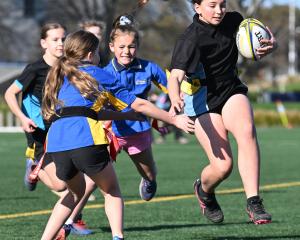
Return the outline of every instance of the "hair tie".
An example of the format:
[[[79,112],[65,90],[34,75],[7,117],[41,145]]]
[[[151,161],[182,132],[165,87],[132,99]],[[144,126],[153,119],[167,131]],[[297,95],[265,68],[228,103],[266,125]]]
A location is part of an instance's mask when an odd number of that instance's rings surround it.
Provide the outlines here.
[[[121,16],[119,22],[120,25],[122,26],[126,25],[130,25],[134,22],[127,16]]]

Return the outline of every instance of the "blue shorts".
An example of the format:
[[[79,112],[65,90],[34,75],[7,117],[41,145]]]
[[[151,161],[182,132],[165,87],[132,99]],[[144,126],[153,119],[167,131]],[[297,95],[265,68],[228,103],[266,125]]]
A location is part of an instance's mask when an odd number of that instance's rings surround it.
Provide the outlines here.
[[[187,116],[192,117],[200,115],[207,112],[208,111],[207,100],[207,87],[205,86],[203,86],[196,92],[192,95],[191,95],[184,93],[184,101],[185,105],[184,108],[184,112]]]

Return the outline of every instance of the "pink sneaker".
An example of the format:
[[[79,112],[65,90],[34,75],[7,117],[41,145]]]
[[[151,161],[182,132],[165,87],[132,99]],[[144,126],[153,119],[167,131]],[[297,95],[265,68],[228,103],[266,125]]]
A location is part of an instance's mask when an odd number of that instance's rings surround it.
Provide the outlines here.
[[[78,220],[72,224],[71,233],[75,235],[89,235],[93,233],[92,230],[88,229],[85,222],[84,221],[80,219],[81,220]]]

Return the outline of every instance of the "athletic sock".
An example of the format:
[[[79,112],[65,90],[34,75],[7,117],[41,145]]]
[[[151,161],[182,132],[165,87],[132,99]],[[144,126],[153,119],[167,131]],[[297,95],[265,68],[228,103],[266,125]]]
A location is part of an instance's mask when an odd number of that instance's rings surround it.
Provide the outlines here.
[[[65,223],[66,225],[70,225],[73,224],[73,220],[71,219],[69,217]]]

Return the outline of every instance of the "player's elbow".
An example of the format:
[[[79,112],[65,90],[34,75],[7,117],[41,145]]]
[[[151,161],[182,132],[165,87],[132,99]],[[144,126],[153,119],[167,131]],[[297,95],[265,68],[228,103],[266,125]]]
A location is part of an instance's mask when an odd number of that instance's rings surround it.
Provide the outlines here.
[[[147,107],[149,103],[147,100],[140,98],[136,98],[134,102],[131,104],[131,108],[137,112],[141,113],[144,112],[145,108],[147,108]]]
[[[13,99],[17,97],[15,96],[19,93],[17,92],[16,91],[17,88],[13,85],[12,85],[5,91],[4,96],[4,98],[7,103],[11,101],[11,99]]]
[[[12,93],[9,87],[5,92],[4,97],[5,101],[8,102],[9,102],[10,98],[11,100]]]

